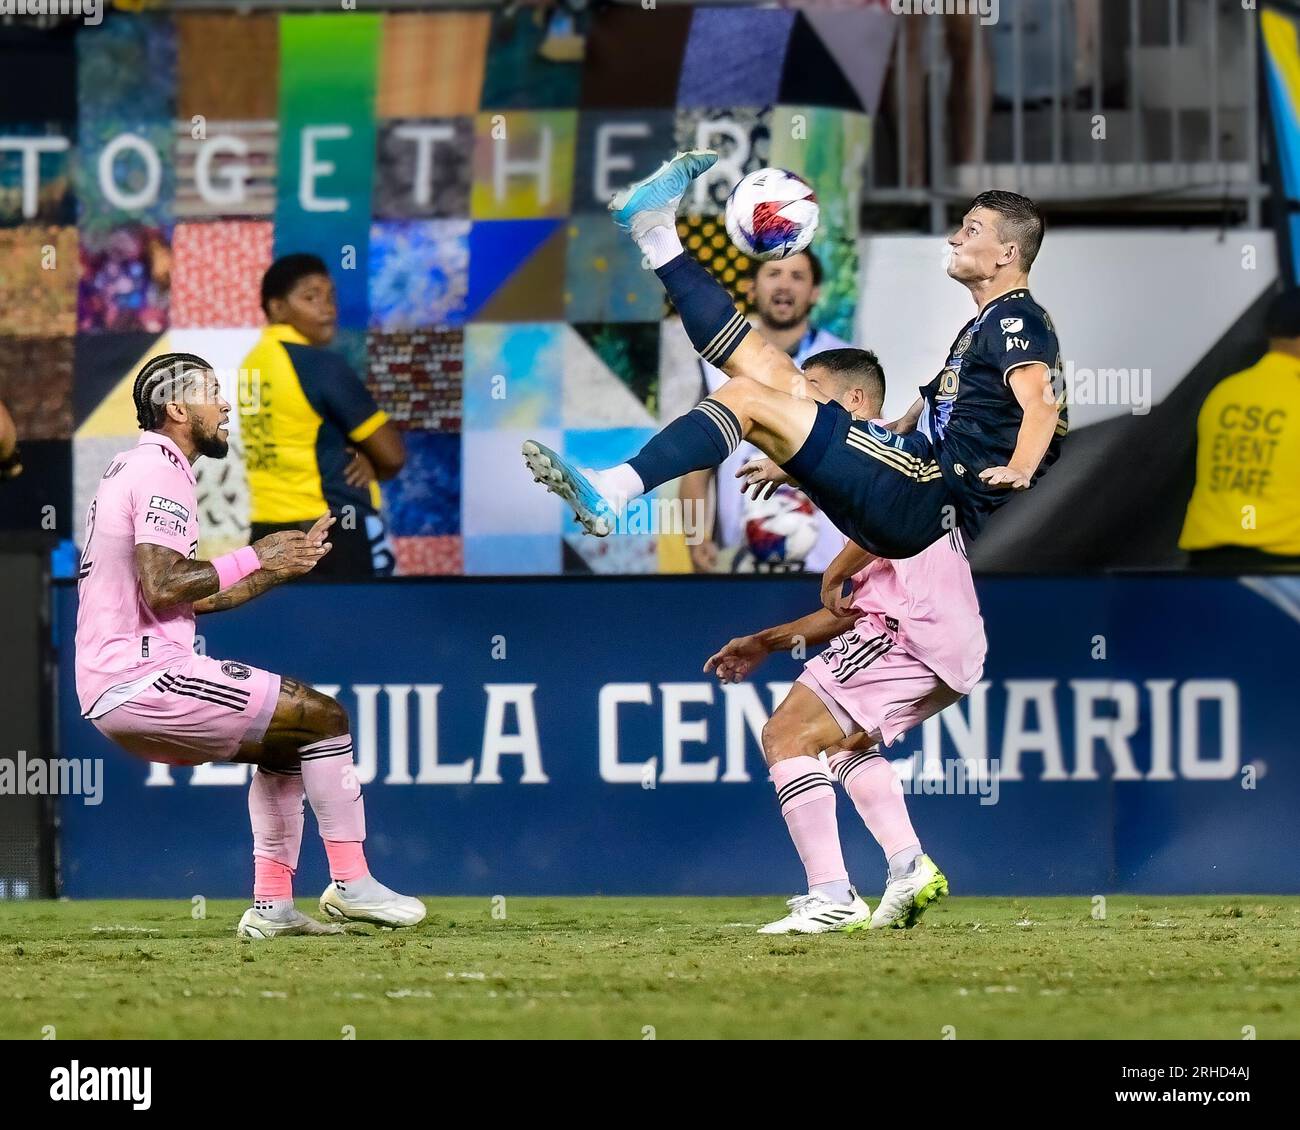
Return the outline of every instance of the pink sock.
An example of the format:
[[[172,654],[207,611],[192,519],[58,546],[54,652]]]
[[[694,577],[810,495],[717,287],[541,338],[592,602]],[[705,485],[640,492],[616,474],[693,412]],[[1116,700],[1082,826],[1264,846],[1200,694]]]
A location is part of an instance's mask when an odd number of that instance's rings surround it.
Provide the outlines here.
[[[332,879],[342,881],[353,881],[366,876],[369,872],[361,842],[324,840],[324,844],[328,860],[330,874]]]
[[[255,903],[289,900],[293,898],[292,885],[294,870],[277,861],[256,856],[254,862],[255,870],[253,895]]]
[[[304,792],[302,777],[298,772],[285,773],[269,771],[259,767],[254,772],[248,796],[248,804],[254,844],[254,901],[292,899],[292,879],[298,865],[304,820],[303,804]]]
[[[353,749],[350,735],[341,735],[305,746],[300,749],[303,787],[316,818],[319,831],[325,843],[332,879],[356,879],[367,873],[361,845],[365,838],[365,815],[360,786],[353,763]]]
[[[831,781],[818,757],[802,755],[778,761],[769,768],[775,786],[783,817],[806,871],[809,888],[822,884],[848,882],[840,844],[836,814],[836,800]]]
[[[905,797],[888,760],[877,752],[841,752],[829,756],[828,760],[867,828],[891,862],[901,853],[911,851],[920,855],[920,844],[907,810]]]

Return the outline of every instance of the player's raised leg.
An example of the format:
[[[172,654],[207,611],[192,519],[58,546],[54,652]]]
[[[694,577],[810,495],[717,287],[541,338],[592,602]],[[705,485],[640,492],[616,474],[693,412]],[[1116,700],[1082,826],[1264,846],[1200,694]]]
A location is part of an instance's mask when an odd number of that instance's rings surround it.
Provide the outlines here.
[[[786,825],[806,872],[809,893],[790,899],[788,915],[759,929],[764,934],[814,934],[848,929],[868,922],[871,911],[849,884],[839,839],[835,791],[818,753],[844,740],[845,732],[814,692],[797,683],[762,730],[762,746]]]
[[[802,373],[786,353],[765,340],[736,309],[733,298],[694,257],[686,254],[676,232],[676,215],[680,201],[692,181],[714,165],[718,154],[705,149],[679,153],[648,177],[617,194],[609,205],[615,223],[634,239],[666,289],[693,345],[703,358],[730,376],[744,375],[785,393],[799,393],[803,387]]]
[[[748,377],[735,377],[685,415],[668,424],[625,463],[600,471],[577,469],[550,448],[531,440],[522,445],[525,461],[534,478],[569,504],[583,528],[598,537],[609,534],[629,501],[687,473],[721,464],[746,438],[779,464],[789,462],[806,442],[817,419],[817,401],[783,393]]]
[[[249,798],[255,837],[255,906],[244,918],[266,916],[258,908],[263,901],[282,902],[291,882],[301,835],[301,806],[304,795],[312,807],[326,851],[332,881],[320,897],[320,910],[333,918],[369,922],[393,927],[416,925],[427,912],[420,900],[391,891],[370,874],[363,847],[366,834],[364,802],[353,762],[353,748],[347,713],[337,701],[293,679],[283,678],[276,707],[263,738],[242,748],[237,759],[258,764]],[[240,932],[263,937],[242,927]],[[295,829],[294,800],[298,805]]]
[[[922,848],[907,811],[906,800],[892,767],[877,746],[863,751],[840,750],[828,757],[828,763],[852,801],[863,822],[886,856],[889,880],[870,922],[870,928],[910,928],[916,924],[926,909],[948,894],[947,879]]]

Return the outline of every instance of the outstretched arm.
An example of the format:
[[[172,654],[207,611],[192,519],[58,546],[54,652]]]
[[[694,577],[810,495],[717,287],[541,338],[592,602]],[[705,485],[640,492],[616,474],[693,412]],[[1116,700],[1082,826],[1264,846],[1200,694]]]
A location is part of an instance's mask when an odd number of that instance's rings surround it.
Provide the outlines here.
[[[221,589],[217,568],[212,562],[192,560],[171,548],[149,542],[138,543],[135,548],[137,574],[145,602],[155,611],[162,611],[180,604],[192,603],[196,613],[225,610],[239,605],[282,582],[308,573],[331,548],[325,537],[335,518],[327,513],[317,521],[309,532],[281,531],[259,540],[252,547],[258,558],[258,569],[225,589]]]
[[[979,476],[988,486],[1019,490],[1028,489],[1033,477],[1055,434],[1060,415],[1053,391],[1050,371],[1045,364],[1035,363],[1020,366],[1012,370],[1008,377],[1008,382],[1023,412],[1016,446],[1010,461],[1006,466],[985,468]]]
[[[820,646],[850,628],[855,621],[855,616],[838,617],[822,608],[800,619],[732,640],[707,660],[704,666],[705,673],[715,673],[722,682],[739,682],[746,678],[770,655],[780,651],[791,651],[797,646]]]
[[[194,602],[193,609],[196,615],[228,610],[243,604],[283,582],[287,577],[276,575],[261,568],[227,588]]]

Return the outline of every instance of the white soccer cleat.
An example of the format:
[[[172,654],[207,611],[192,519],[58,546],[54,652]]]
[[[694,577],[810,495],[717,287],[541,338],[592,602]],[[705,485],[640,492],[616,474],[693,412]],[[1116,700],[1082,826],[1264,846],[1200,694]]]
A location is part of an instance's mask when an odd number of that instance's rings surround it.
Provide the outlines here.
[[[888,883],[870,923],[870,929],[898,928],[905,929],[914,927],[927,908],[949,893],[948,881],[927,854],[916,858],[908,874]]]
[[[407,927],[416,925],[425,919],[428,910],[419,899],[399,894],[386,887],[368,874],[362,879],[351,881],[332,881],[322,894],[319,901],[320,910],[328,916],[337,919],[367,922],[388,927]]]
[[[761,927],[757,933],[769,935],[810,934],[850,930],[869,922],[871,909],[855,892],[851,903],[838,904],[822,893],[812,893],[795,897],[787,902],[790,912],[786,917]]]
[[[308,917],[290,906],[276,910],[262,910],[252,907],[245,911],[238,924],[236,932],[238,937],[253,939],[267,939],[279,936],[308,935],[338,935],[344,932],[341,926],[330,923],[322,923]]]

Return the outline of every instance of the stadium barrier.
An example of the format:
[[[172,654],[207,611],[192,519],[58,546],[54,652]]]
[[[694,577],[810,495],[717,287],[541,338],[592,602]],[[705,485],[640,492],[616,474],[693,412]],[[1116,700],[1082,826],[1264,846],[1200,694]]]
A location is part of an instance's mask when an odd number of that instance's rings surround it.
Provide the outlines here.
[[[752,682],[723,688],[700,671],[706,656],[733,636],[795,617],[817,605],[817,586],[811,578],[413,580],[353,586],[290,585],[243,609],[198,621],[205,652],[292,674],[340,696],[353,720],[376,873],[399,888],[437,894],[736,894],[794,892],[802,880],[757,749],[762,723],[800,669],[790,656],[773,657]],[[896,743],[918,830],[961,894],[1300,893],[1293,664],[1279,659],[1300,649],[1300,580],[1112,577],[1087,579],[983,579],[978,583],[991,645],[985,680],[970,698]],[[61,798],[61,891],[72,897],[212,897],[244,894],[251,875],[245,766],[149,767],[117,751],[79,716],[73,685],[74,589],[60,584],[54,593],[61,756],[102,760],[102,796]],[[883,863],[846,800],[840,815],[851,873],[868,891],[882,879]],[[299,888],[326,881],[322,851],[307,835]]]
[[[0,552],[0,624],[4,625],[3,676],[0,680],[0,723],[4,739],[0,745],[0,900],[47,896],[54,892],[53,800],[48,792],[29,790],[17,771],[18,765],[52,747],[49,686],[55,665],[49,652],[48,549],[38,538],[9,538]]]

